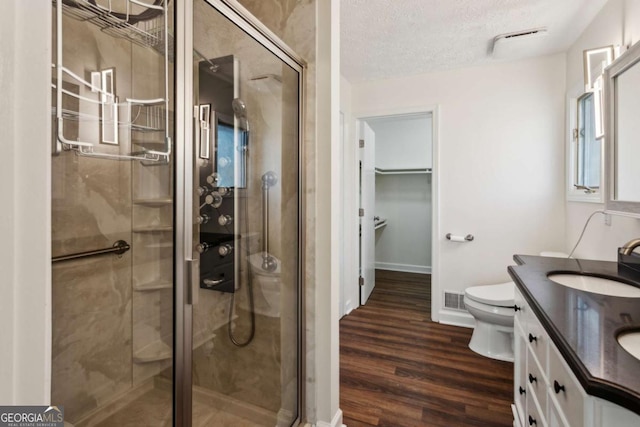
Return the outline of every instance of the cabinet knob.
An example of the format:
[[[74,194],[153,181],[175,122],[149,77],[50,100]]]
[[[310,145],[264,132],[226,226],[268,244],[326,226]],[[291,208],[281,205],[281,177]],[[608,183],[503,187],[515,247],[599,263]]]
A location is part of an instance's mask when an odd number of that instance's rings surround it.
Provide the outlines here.
[[[522,309],[522,308],[516,305],[514,305],[514,311],[521,311]]]
[[[537,424],[536,419],[534,418],[530,415],[529,414],[528,421],[528,422],[530,426],[535,424],[536,426]]]
[[[522,387],[520,385],[519,390],[519,394],[522,395],[526,394],[526,390]]]
[[[555,393],[558,394],[562,391],[565,392],[565,387],[564,385],[560,385],[557,380],[554,380],[554,384],[553,385]]]
[[[537,378],[535,377],[530,373],[528,377],[530,383],[533,384],[533,382],[537,382]]]
[[[532,343],[535,341],[537,342],[537,337],[532,335],[533,334],[529,333],[528,338],[529,342]]]

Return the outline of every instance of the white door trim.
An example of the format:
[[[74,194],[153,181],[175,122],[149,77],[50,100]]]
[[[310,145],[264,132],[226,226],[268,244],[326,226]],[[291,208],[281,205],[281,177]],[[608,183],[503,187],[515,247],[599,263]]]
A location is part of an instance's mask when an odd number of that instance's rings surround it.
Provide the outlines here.
[[[431,306],[432,320],[438,323],[441,306],[439,275],[440,271],[440,259],[439,244],[441,239],[440,224],[440,196],[439,145],[439,123],[440,109],[437,104],[404,108],[395,108],[357,111],[353,113],[351,122],[354,124],[369,118],[421,113],[432,113],[432,154],[433,158],[432,175],[432,202],[433,206],[432,217],[432,264],[431,293],[432,297]],[[345,240],[358,241],[357,227],[345,227]],[[350,176],[357,178],[358,156],[354,154],[351,158],[356,159],[350,166],[356,169],[352,171],[344,170],[345,181]],[[344,191],[352,192],[353,199],[357,197],[358,183],[356,178],[353,186],[345,186]],[[346,282],[343,286],[357,286],[357,267],[356,269],[356,277]],[[357,140],[352,144],[346,144],[345,150],[357,150]],[[355,250],[351,255],[353,260],[358,260],[358,248],[356,244]],[[349,213],[353,219],[358,219],[357,208]],[[344,295],[351,295],[348,288]],[[350,208],[345,205],[345,209]]]

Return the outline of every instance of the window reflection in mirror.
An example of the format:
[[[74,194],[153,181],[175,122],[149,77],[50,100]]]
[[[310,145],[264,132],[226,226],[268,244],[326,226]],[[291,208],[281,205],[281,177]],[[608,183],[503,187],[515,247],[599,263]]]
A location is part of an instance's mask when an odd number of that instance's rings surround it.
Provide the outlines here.
[[[576,134],[575,169],[574,186],[579,189],[583,189],[590,192],[600,187],[600,183],[602,152],[601,142],[596,137],[596,100],[593,92],[587,92],[578,99],[578,114]]]
[[[594,87],[594,83],[599,76],[603,74],[605,68],[613,61],[614,53],[614,46],[607,46],[605,47],[586,50],[584,51],[583,66],[584,70],[585,90],[590,92]]]
[[[217,122],[215,137],[215,169],[218,175],[218,180],[217,184],[219,187],[238,188],[246,188],[246,151],[248,135],[247,130],[238,127],[236,135],[232,120],[222,120],[219,114]],[[237,145],[235,140],[237,136]]]

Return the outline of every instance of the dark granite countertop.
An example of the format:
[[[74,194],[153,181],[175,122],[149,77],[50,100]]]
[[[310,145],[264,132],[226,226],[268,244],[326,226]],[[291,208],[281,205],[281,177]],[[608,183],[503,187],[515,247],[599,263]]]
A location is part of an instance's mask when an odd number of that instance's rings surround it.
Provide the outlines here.
[[[577,273],[609,277],[640,287],[640,274],[614,262],[515,255],[514,260],[520,265],[508,267],[509,273],[556,346],[588,394],[605,399],[640,414],[640,361],[628,353],[618,344],[616,337],[623,330],[640,329],[640,298],[628,298],[607,296],[578,290],[555,283],[548,279],[547,275],[553,273]]]

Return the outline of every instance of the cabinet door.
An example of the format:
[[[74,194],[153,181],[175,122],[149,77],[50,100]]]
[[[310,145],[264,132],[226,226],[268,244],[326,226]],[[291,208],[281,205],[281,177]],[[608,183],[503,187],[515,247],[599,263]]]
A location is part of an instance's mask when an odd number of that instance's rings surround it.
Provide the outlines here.
[[[516,319],[514,326],[514,402],[517,414],[518,421],[520,425],[525,425],[526,403],[526,395],[527,391],[526,382],[526,344],[522,330]]]
[[[546,375],[547,369],[547,358],[548,336],[546,332],[536,317],[529,308],[527,315],[527,320],[526,339],[542,370]]]
[[[539,405],[541,417],[546,418],[547,408],[547,381],[544,373],[533,355],[533,350],[529,344],[527,355],[527,368],[526,379],[529,386],[529,390],[534,394]]]
[[[640,416],[627,409],[598,398],[593,398],[595,409],[595,426],[600,427],[606,427],[610,426],[621,427],[635,427],[640,426]]]
[[[584,426],[584,415],[585,401],[587,397],[585,392],[564,361],[556,348],[552,346],[549,352],[549,393],[553,396],[551,400],[555,400],[560,411],[567,421],[570,426]]]

